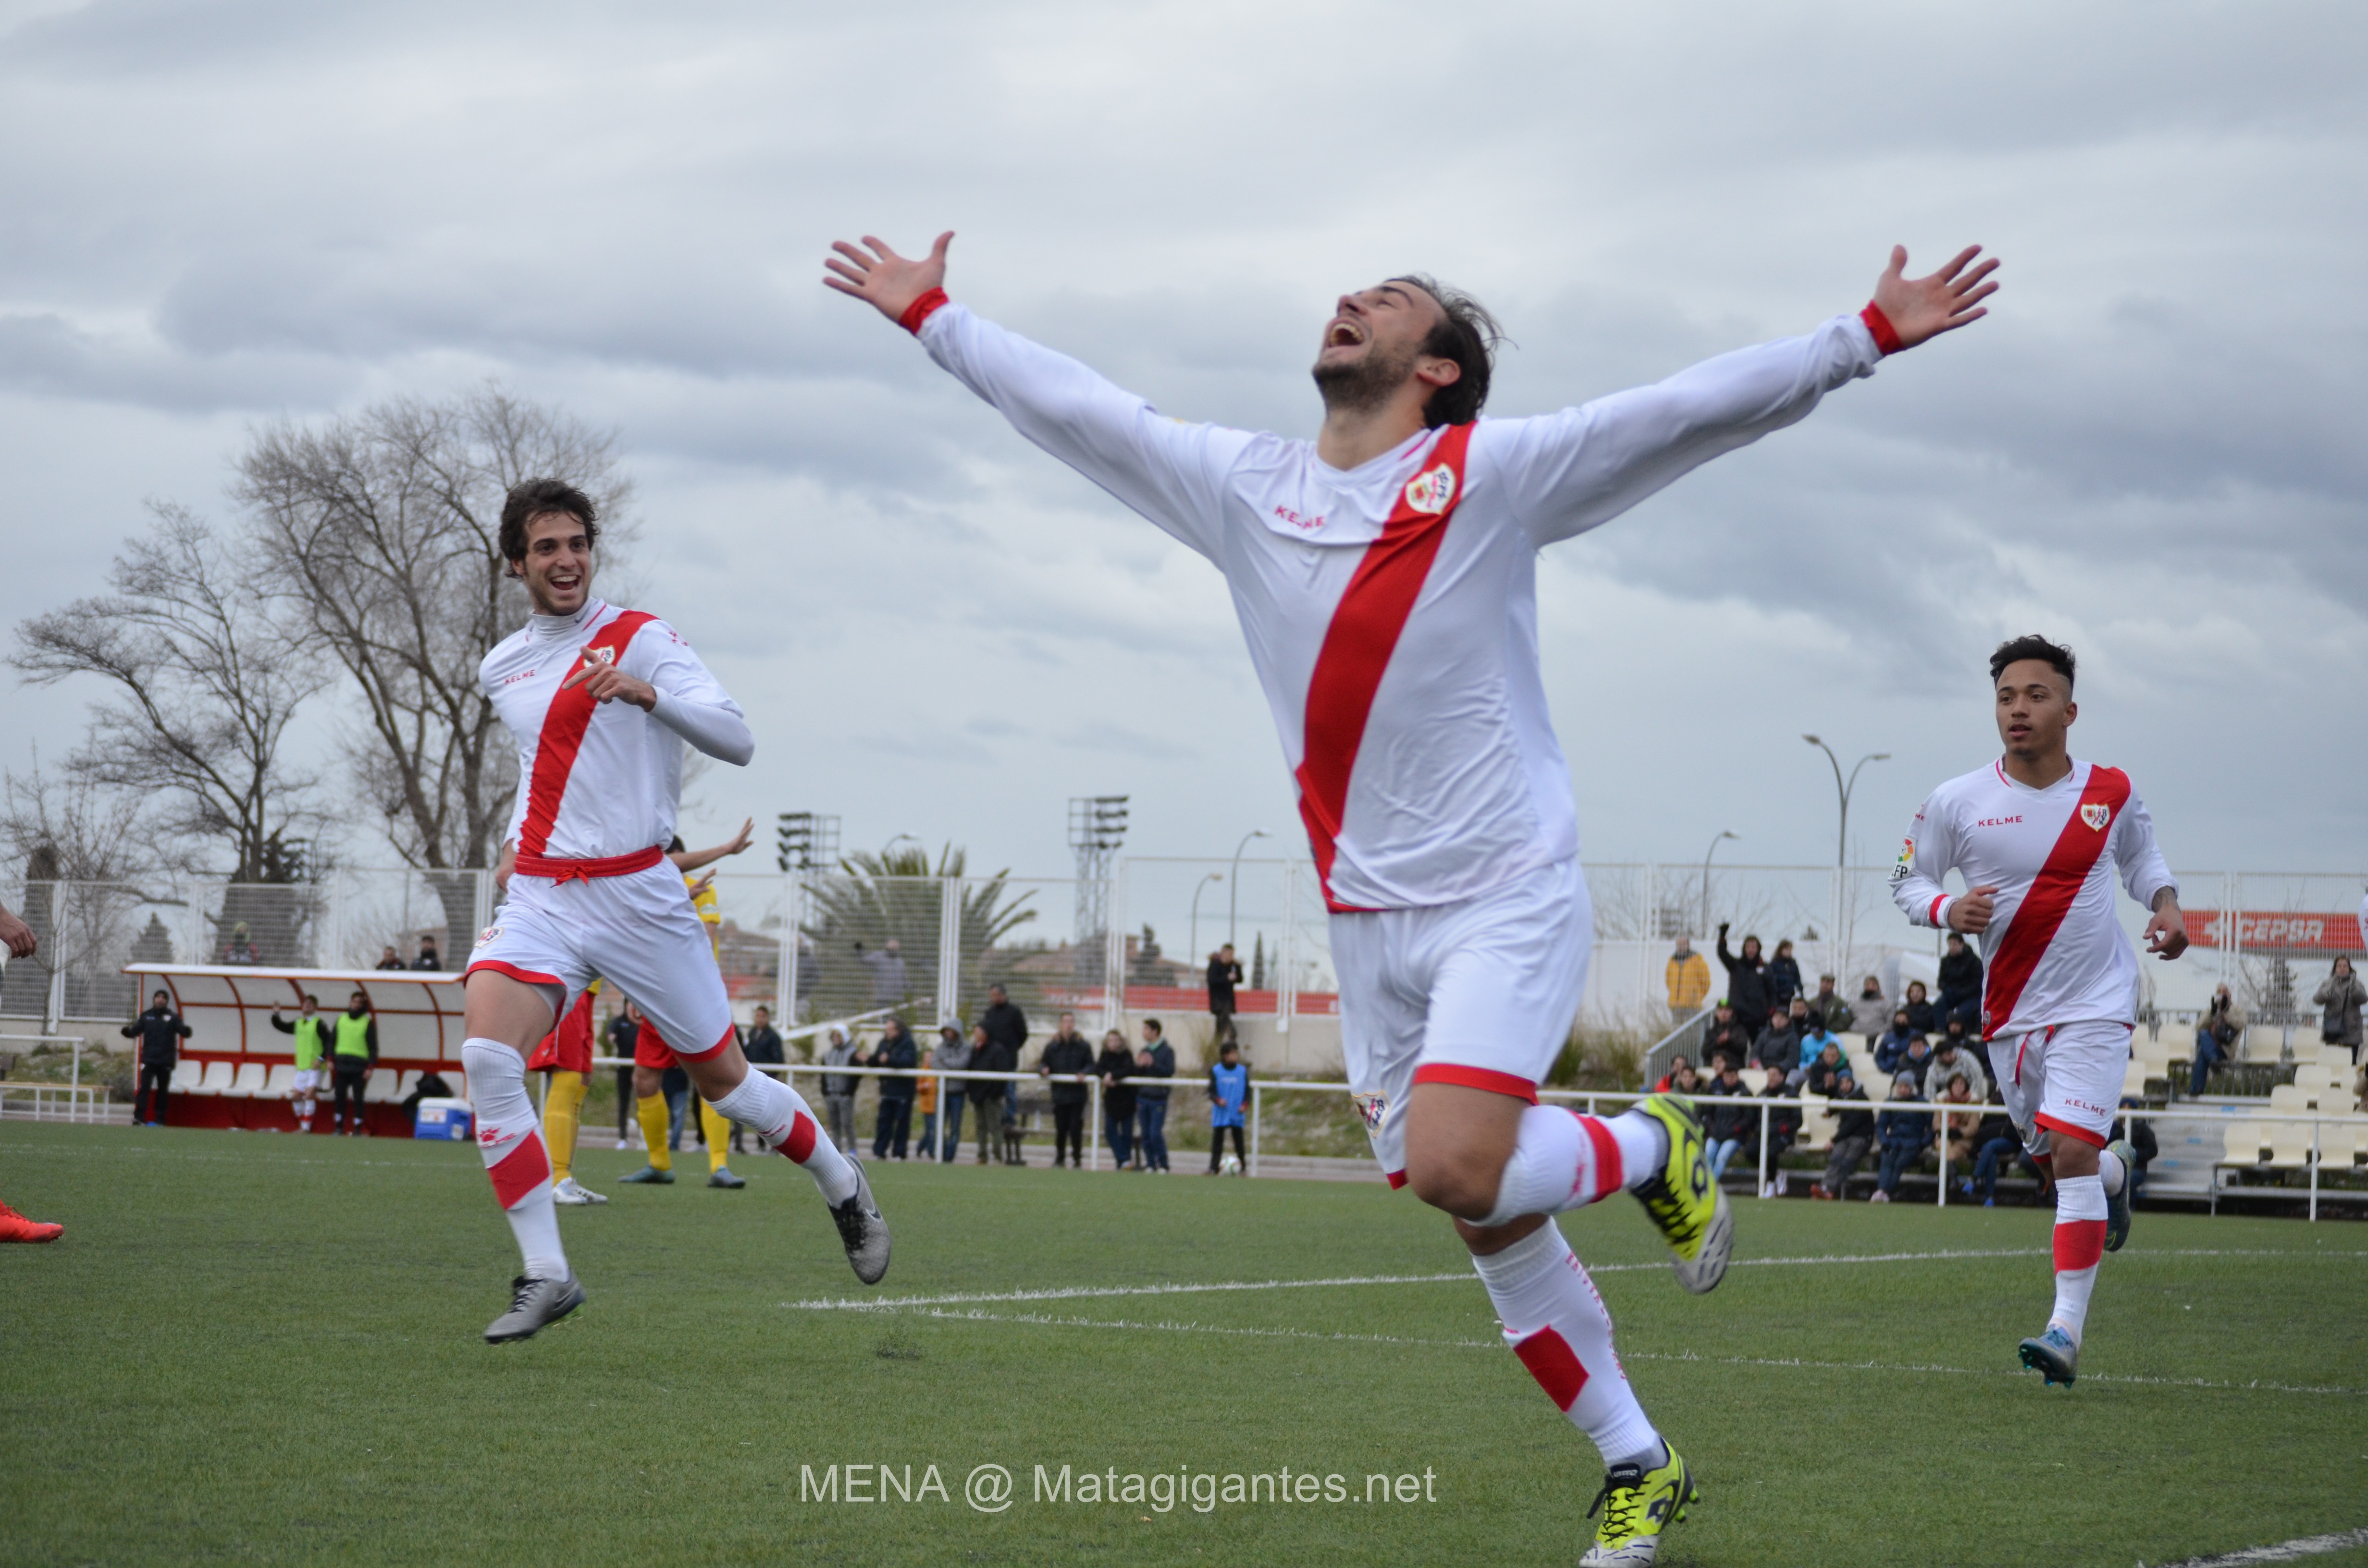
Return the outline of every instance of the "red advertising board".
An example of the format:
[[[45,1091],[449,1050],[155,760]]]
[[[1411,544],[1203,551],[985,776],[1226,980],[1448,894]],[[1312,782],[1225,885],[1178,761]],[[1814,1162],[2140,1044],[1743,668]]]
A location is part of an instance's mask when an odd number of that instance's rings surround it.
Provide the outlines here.
[[[2356,953],[2363,950],[2358,915],[2350,911],[2310,913],[2190,909],[2184,912],[2190,941],[2200,948],[2235,948],[2243,952]]]

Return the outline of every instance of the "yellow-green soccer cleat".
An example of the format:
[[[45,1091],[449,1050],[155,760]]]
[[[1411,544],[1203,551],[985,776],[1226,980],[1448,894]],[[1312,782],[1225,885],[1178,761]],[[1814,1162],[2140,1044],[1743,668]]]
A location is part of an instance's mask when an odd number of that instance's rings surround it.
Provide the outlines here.
[[[1726,1199],[1710,1173],[1705,1136],[1690,1103],[1679,1096],[1655,1095],[1635,1108],[1660,1121],[1668,1134],[1668,1153],[1663,1169],[1634,1191],[1672,1250],[1674,1269],[1680,1284],[1691,1293],[1707,1293],[1721,1281],[1732,1250],[1733,1221]]]
[[[1588,1515],[1592,1518],[1600,1507],[1602,1517],[1595,1541],[1580,1561],[1580,1568],[1647,1568],[1656,1561],[1660,1536],[1670,1526],[1684,1519],[1690,1506],[1701,1499],[1699,1490],[1685,1461],[1665,1442],[1665,1462],[1649,1471],[1634,1464],[1617,1466],[1607,1472],[1603,1486]]]

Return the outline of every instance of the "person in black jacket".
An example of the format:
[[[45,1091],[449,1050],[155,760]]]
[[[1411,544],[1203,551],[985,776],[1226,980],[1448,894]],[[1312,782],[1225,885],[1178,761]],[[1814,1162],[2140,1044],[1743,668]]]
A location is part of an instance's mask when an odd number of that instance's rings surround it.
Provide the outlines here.
[[[911,1113],[917,1081],[913,1077],[883,1075],[878,1079],[879,1102],[872,1149],[874,1159],[892,1157],[900,1161],[907,1159]],[[919,1066],[918,1048],[901,1018],[892,1016],[884,1021],[882,1040],[864,1063],[872,1067],[909,1070]]]
[[[1243,982],[1244,974],[1232,944],[1227,942],[1211,956],[1206,971],[1208,1006],[1214,1022],[1214,1040],[1219,1044],[1238,1040],[1234,1020],[1235,1006],[1235,987]]]
[[[1169,1082],[1175,1076],[1176,1063],[1174,1049],[1164,1040],[1162,1024],[1156,1019],[1144,1019],[1141,1027],[1144,1043],[1137,1055],[1137,1113],[1140,1123],[1140,1147],[1145,1169],[1164,1174],[1170,1169],[1164,1129],[1169,1100]]]
[[[996,1077],[968,1079],[967,1096],[977,1128],[977,1164],[989,1164],[992,1158],[1004,1157],[1008,1146],[1004,1128],[1008,1083]],[[987,1074],[1017,1071],[1016,1060],[1007,1055],[1008,1047],[992,1037],[984,1021],[973,1025],[971,1069]]]
[[[1698,1108],[1709,1144],[1709,1165],[1713,1182],[1721,1177],[1727,1164],[1742,1146],[1748,1123],[1756,1127],[1757,1115],[1736,1106],[1735,1102],[1749,1095],[1740,1079],[1737,1066],[1730,1060],[1721,1061],[1718,1074],[1701,1088]]]
[[[160,988],[153,994],[150,1007],[120,1030],[123,1038],[139,1040],[139,1074],[134,1102],[134,1119],[151,1126],[162,1125],[166,1118],[171,1077],[177,1062],[178,1041],[191,1037],[194,1031],[171,1006],[169,992]],[[148,1113],[144,1119],[140,1115],[142,1097],[147,1096]]]
[[[1116,1169],[1128,1169],[1133,1153],[1133,1122],[1136,1106],[1136,1091],[1131,1081],[1136,1070],[1134,1052],[1129,1050],[1123,1033],[1114,1029],[1106,1033],[1094,1070],[1101,1081],[1104,1137],[1110,1146]]]
[[[989,1005],[979,1017],[995,1049],[996,1063],[991,1071],[1019,1072],[1023,1048],[1030,1033],[1024,1011],[1008,1000],[1005,987],[996,983],[989,987]],[[1018,1124],[1019,1099],[1016,1085],[997,1085],[997,1088],[1009,1087],[1009,1094],[997,1094],[999,1121],[997,1125],[1004,1164],[1020,1164]]]
[[[1787,1176],[1777,1167],[1782,1156],[1798,1137],[1804,1113],[1799,1107],[1776,1106],[1765,1109],[1767,1145],[1763,1162],[1769,1177],[1761,1197],[1782,1197],[1787,1187]],[[1788,1074],[1770,1070],[1761,1097],[1770,1099],[1798,1098],[1798,1087]],[[1759,1147],[1759,1117],[1755,1115],[1748,1131],[1743,1154],[1757,1168],[1764,1168]]]
[[[1940,994],[1938,1010],[1943,1028],[1951,1018],[1962,1017],[1970,1024],[1977,1019],[1984,974],[1981,958],[1974,952],[1961,933],[1949,932],[1945,952],[1939,964]]]
[[[1825,1176],[1812,1195],[1827,1201],[1842,1199],[1848,1179],[1865,1158],[1873,1143],[1875,1130],[1873,1113],[1851,1070],[1844,1069],[1835,1075],[1836,1087],[1830,1102],[1837,1118],[1835,1135]]]
[[[1773,1014],[1787,1008],[1793,997],[1804,995],[1805,991],[1803,975],[1793,953],[1793,942],[1788,938],[1780,940],[1765,971],[1765,983],[1770,1011]]]
[[[784,1041],[771,1025],[769,1009],[762,1005],[754,1009],[752,1024],[739,1032],[744,1058],[752,1065],[762,1063],[780,1064],[785,1062]],[[734,1121],[730,1139],[731,1152],[745,1153],[743,1126]]]
[[[618,1148],[626,1148],[634,1117],[635,1096],[632,1092],[633,1062],[639,1028],[638,1015],[629,999],[618,997],[620,1010],[607,1025],[608,1055],[622,1062],[615,1070],[617,1085]]]
[[[1082,1168],[1084,1125],[1088,1091],[1082,1082],[1054,1082],[1050,1090],[1055,1120],[1055,1168],[1062,1164],[1064,1146],[1073,1168]],[[1073,1013],[1060,1014],[1058,1030],[1042,1050],[1039,1064],[1040,1076],[1049,1078],[1055,1074],[1089,1074],[1095,1070],[1096,1059],[1093,1047],[1076,1031]]]
[[[1769,1022],[1770,1008],[1761,944],[1757,936],[1746,935],[1740,957],[1730,951],[1727,941],[1728,924],[1722,922],[1718,928],[1715,953],[1727,973],[1727,1000],[1738,1023],[1747,1030],[1748,1039],[1755,1039]]]

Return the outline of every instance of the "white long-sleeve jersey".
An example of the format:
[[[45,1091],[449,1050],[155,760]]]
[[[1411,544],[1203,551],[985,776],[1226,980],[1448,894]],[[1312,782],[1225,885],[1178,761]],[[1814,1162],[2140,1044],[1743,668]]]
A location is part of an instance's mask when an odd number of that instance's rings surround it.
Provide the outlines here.
[[[684,641],[662,619],[594,600],[571,617],[531,616],[527,626],[497,644],[481,664],[480,679],[520,750],[520,786],[506,835],[523,855],[568,859],[605,859],[667,845],[676,833],[684,743],[737,767],[753,756],[754,742],[742,710]],[[651,712],[621,700],[596,704],[580,686],[561,691],[563,681],[593,661],[610,662],[654,687],[657,698]]]
[[[1078,363],[949,304],[926,316],[918,334],[929,354],[1033,440],[1223,570],[1294,778],[1328,903],[1337,911],[1436,905],[1467,899],[1578,853],[1568,767],[1550,723],[1540,667],[1534,581],[1536,551],[1608,521],[1702,462],[1804,417],[1827,391],[1872,371],[1881,353],[1862,320],[1839,316],[1804,336],[1723,355],[1660,382],[1553,414],[1428,431],[1349,472],[1326,465],[1308,441],[1172,420]]]
[[[1941,884],[1950,870],[1961,872],[1967,888],[1998,887],[1992,921],[1979,938],[1984,958],[1983,1038],[2084,1022],[2132,1023],[2139,978],[2134,947],[2116,918],[2115,881],[2144,905],[2177,885],[2157,846],[2150,816],[2125,773],[2077,760],[2066,777],[2043,790],[2014,782],[1999,762],[1941,784],[1919,808],[1891,876],[1895,901],[1916,925],[1943,928],[1953,896]]]

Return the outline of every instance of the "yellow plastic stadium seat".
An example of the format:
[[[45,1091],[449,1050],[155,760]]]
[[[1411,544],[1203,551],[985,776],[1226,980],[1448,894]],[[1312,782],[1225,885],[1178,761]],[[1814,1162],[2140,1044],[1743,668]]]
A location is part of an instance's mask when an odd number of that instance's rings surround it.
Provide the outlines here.
[[[2318,1061],[2334,1074],[2339,1082],[2348,1078],[2355,1072],[2350,1047],[2339,1044],[2322,1043],[2319,1048]]]
[[[270,1065],[265,1083],[257,1092],[260,1097],[279,1098],[285,1097],[292,1091],[295,1070],[291,1063]]]
[[[2251,1118],[2232,1122],[2224,1131],[2224,1163],[2251,1165],[2261,1163],[2271,1138],[2266,1124]]]
[[[2283,1029],[2278,1027],[2256,1025],[2248,1028],[2241,1043],[2242,1060],[2255,1062],[2278,1061],[2283,1049]]]
[[[199,1087],[204,1073],[204,1063],[184,1061],[175,1066],[169,1084],[170,1092],[174,1094],[191,1094],[200,1092]]]
[[[2308,1109],[2307,1094],[2299,1084],[2285,1084],[2272,1086],[2269,1099],[2270,1109],[2273,1112],[2294,1112]]]
[[[1808,1107],[1804,1110],[1802,1129],[1793,1147],[1803,1152],[1824,1152],[1830,1149],[1837,1119],[1835,1113],[1827,1108],[1824,1100],[1816,1096],[1804,1096]]]
[[[2307,1062],[2297,1065],[2294,1085],[2314,1098],[2318,1091],[2332,1085],[2335,1077],[2322,1062]]]
[[[2143,1097],[2148,1069],[2147,1063],[2141,1061],[2133,1061],[2127,1065],[2121,1092],[2123,1096]]]
[[[402,1096],[398,1091],[400,1074],[390,1070],[372,1071],[365,1088],[363,1098],[365,1104],[393,1103],[400,1100]]]
[[[246,1062],[239,1065],[231,1086],[222,1092],[232,1097],[255,1097],[263,1091],[268,1076],[266,1064],[258,1062]]]
[[[2312,1127],[2307,1121],[2276,1120],[2269,1123],[2271,1153],[2270,1165],[2281,1167],[2300,1168],[2308,1165],[2312,1146]]]
[[[201,1095],[222,1095],[230,1090],[235,1075],[235,1066],[231,1062],[219,1061],[205,1064],[203,1078],[191,1092]]]

